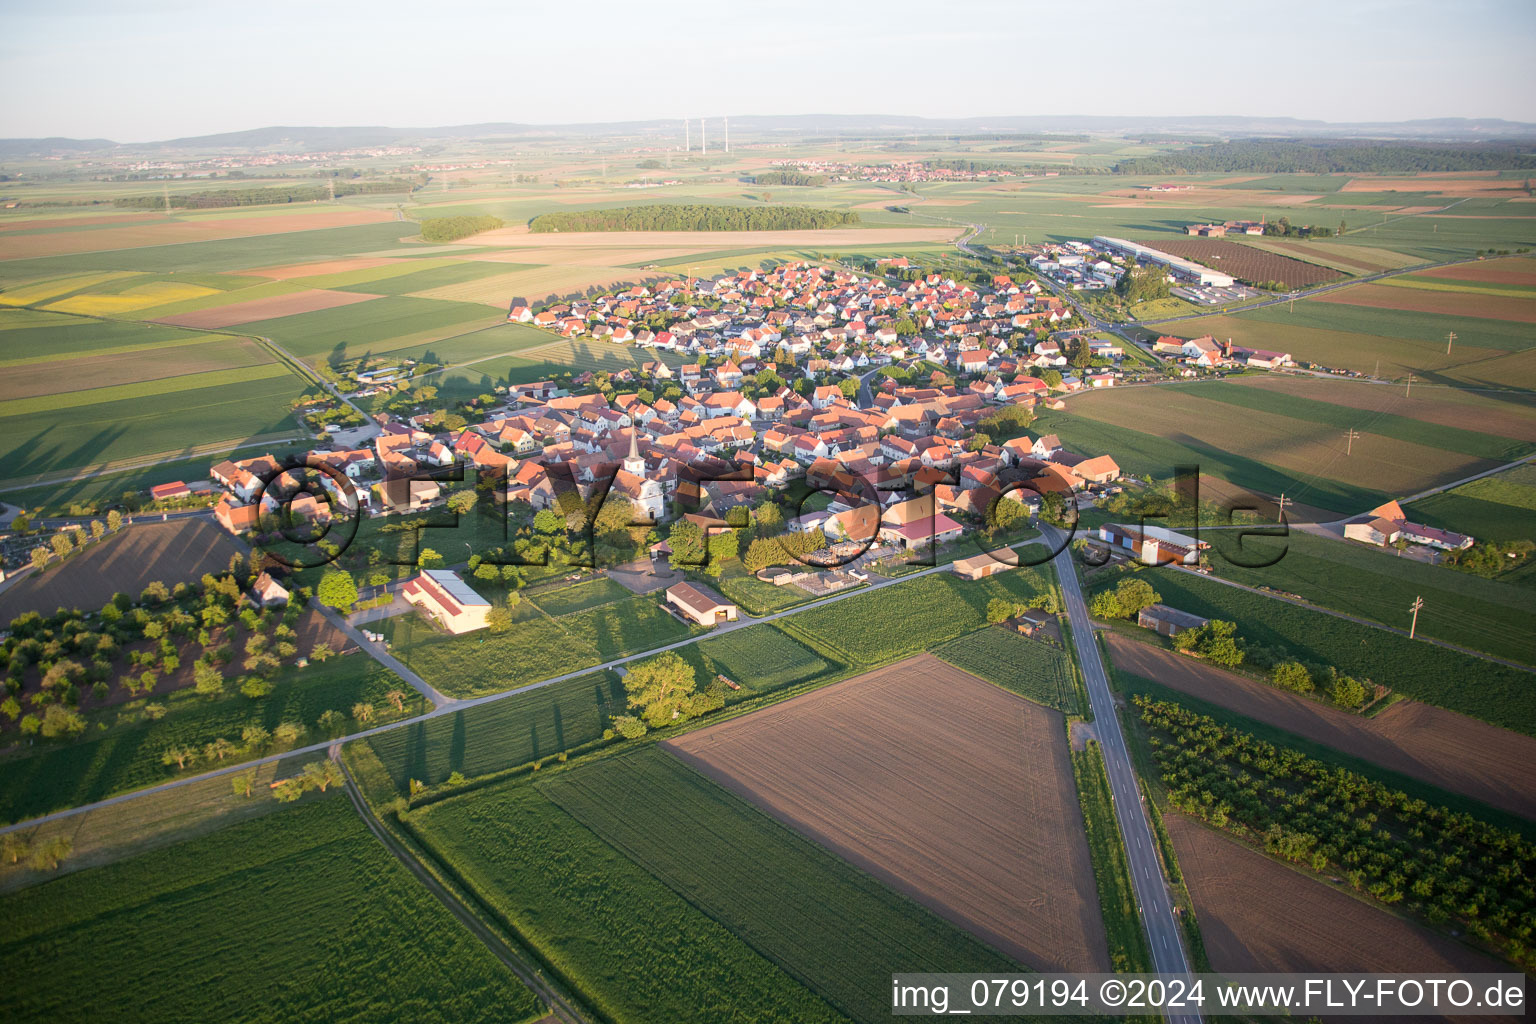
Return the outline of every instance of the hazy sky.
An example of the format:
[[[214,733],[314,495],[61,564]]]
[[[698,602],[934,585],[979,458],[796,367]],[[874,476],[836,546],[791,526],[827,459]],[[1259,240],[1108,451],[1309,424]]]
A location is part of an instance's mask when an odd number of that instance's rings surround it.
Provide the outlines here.
[[[496,121],[540,123],[732,114],[883,113],[935,116],[1227,114],[1352,121],[1464,116],[1536,121],[1536,5],[1532,0],[1290,0],[1138,0],[883,3],[619,2],[583,0],[490,3],[432,2],[105,2],[98,0],[7,0],[0,48],[0,137],[103,137],[129,142],[278,125],[438,125]]]

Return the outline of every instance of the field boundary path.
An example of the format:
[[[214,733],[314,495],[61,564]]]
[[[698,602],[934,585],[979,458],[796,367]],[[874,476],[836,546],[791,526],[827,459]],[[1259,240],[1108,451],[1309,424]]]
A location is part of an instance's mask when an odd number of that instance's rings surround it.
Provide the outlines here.
[[[425,698],[434,704],[436,710],[453,707],[460,702],[441,693],[387,651],[382,644],[377,644],[367,638],[353,625],[333,609],[315,602],[314,606],[327,621],[347,635],[365,653],[413,687]]]
[[[1043,527],[1048,541],[1062,544],[1054,560],[1072,630],[1072,638],[1094,713],[1094,730],[1104,756],[1115,811],[1128,860],[1132,883],[1156,972],[1168,975],[1188,975],[1190,969],[1173,912],[1172,902],[1121,727],[1093,625],[1085,605],[1070,546],[1055,528]],[[1192,1024],[1202,1019],[1199,1013],[1170,1015],[1167,1020]]]
[[[340,758],[340,742],[331,745],[328,754],[341,770],[347,795],[362,822],[393,856],[474,936],[525,985],[543,1000],[552,1018],[570,1024],[588,1024],[588,1018],[548,982],[538,970],[527,964],[514,948],[486,924],[400,844],[372,811],[346,764]]]

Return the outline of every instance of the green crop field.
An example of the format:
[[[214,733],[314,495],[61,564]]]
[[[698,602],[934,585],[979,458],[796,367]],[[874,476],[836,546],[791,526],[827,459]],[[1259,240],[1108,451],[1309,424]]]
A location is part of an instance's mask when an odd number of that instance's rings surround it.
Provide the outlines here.
[[[1294,532],[1283,540],[1248,537],[1238,552],[1231,533],[1213,530],[1203,535],[1213,544],[1211,563],[1217,575],[1251,586],[1267,586],[1303,597],[1316,604],[1402,628],[1408,624],[1407,603],[1417,594],[1426,603],[1418,618],[1418,633],[1509,659],[1536,663],[1536,595],[1520,587],[1350,543]],[[1274,560],[1274,564],[1250,569],[1233,562],[1233,558],[1253,564]]]
[[[1147,388],[1118,388],[1074,398],[1065,414],[1055,414],[1036,427],[1042,431],[1060,426],[1063,440],[1074,440],[1075,420],[1094,420],[1121,431],[1154,433],[1191,453],[1181,462],[1266,494],[1285,493],[1297,502],[1352,512],[1362,511],[1380,502],[1349,503],[1349,495],[1393,497],[1494,467],[1502,459],[1469,454],[1457,449],[1475,448],[1492,456],[1507,452],[1523,453],[1528,448],[1485,436],[1468,437],[1449,429],[1438,447],[1425,443],[1435,437],[1430,428],[1385,418],[1386,432],[1377,433],[1371,416],[1347,409],[1325,414],[1360,427],[1363,437],[1352,457],[1346,457],[1342,432],[1303,403],[1292,409],[1289,397],[1260,389],[1200,382]],[[1133,468],[1120,459],[1120,448],[1112,443],[1090,451],[1111,453],[1123,469]],[[1172,476],[1170,464],[1153,475]]]
[[[1530,735],[1536,735],[1536,691],[1527,672],[1268,597],[1176,570],[1156,569],[1144,575],[1167,605],[1202,616],[1236,622],[1238,636],[1301,660],[1336,666],[1342,672],[1391,686],[1397,693]]]
[[[1389,413],[1368,412],[1294,394],[1227,381],[1202,382],[1191,390],[1202,399],[1230,404],[1240,408],[1305,420],[1310,423],[1330,425],[1338,431],[1356,428],[1381,437],[1460,453],[1478,459],[1507,462],[1522,458],[1536,449],[1536,445],[1470,429],[1452,427]]]
[[[361,303],[271,319],[245,325],[241,330],[271,338],[295,355],[314,363],[322,359],[355,359],[371,353],[391,353],[410,346],[423,344],[466,332],[477,326],[488,326],[498,320],[496,312],[484,306],[402,296],[387,296]]]
[[[718,588],[722,595],[752,615],[770,614],[811,600],[812,596],[805,591],[792,585],[779,586],[761,581],[750,575],[725,575],[718,582]]]
[[[193,270],[199,273],[221,272],[351,256],[395,244],[411,227],[394,222],[278,233],[235,238],[0,261],[0,284],[58,275],[96,271],[127,270],[149,272]]]
[[[855,596],[781,620],[789,633],[804,637],[848,665],[878,665],[927,650],[937,644],[984,625],[986,606],[993,597],[1020,601],[1049,592],[1055,583],[1050,570],[1044,566],[1007,571],[979,581],[966,581],[945,571],[863,595]]]
[[[1296,478],[1258,460],[1232,452],[1215,444],[1186,436],[1175,439],[1067,413],[1047,413],[1037,417],[1031,430],[1037,433],[1056,433],[1070,450],[1084,454],[1110,453],[1124,472],[1164,479],[1172,477],[1177,466],[1198,466],[1201,473],[1221,478],[1260,494],[1277,495],[1284,491],[1295,495],[1299,489]],[[1392,495],[1333,480],[1313,479],[1308,482],[1305,496],[1296,500],[1342,513],[1355,513],[1374,506]]]
[[[93,318],[28,310],[0,309],[0,366],[10,366],[72,358],[173,347],[223,339],[219,336],[173,327]]]
[[[76,873],[0,899],[7,926],[0,947],[8,980],[0,1003],[9,1021],[322,1020],[505,1022],[537,1020],[541,1004],[368,833],[341,795],[333,794],[122,862]]]
[[[1413,503],[1404,509],[1416,521],[1447,529],[1471,534],[1479,539],[1500,542],[1523,539],[1536,539],[1536,468],[1528,465],[1495,476],[1487,477]]]
[[[384,766],[397,790],[404,796],[411,778],[435,786],[457,771],[470,778],[512,768],[600,739],[613,716],[626,713],[626,695],[615,673],[599,672],[558,683],[477,707],[380,733],[366,740]]]
[[[728,699],[732,701],[802,683],[841,671],[841,666],[825,658],[771,623],[764,623],[705,640],[689,650],[697,653],[704,674],[700,679],[700,686],[706,685],[717,674],[722,674],[742,687],[742,691],[733,691]]]
[[[720,923],[708,917],[520,779],[433,804],[402,816],[405,827],[559,976],[606,1020],[709,1021],[713,1024],[753,1024],[766,1018],[816,1024],[834,1024],[844,1018]]]
[[[478,696],[553,677],[629,654],[642,652],[690,636],[689,628],[665,612],[654,597],[634,597],[553,618],[534,618],[521,621],[505,634],[473,634],[455,638],[439,631],[415,613],[386,620],[382,628],[398,657],[442,692],[455,697]]]
[[[254,700],[235,694],[210,700],[185,691],[166,701],[168,713],[160,720],[140,720],[97,736],[66,742],[41,741],[0,762],[0,821],[12,822],[95,801],[209,768],[200,761],[189,763],[184,773],[162,763],[161,756],[168,747],[185,746],[200,750],[205,743],[222,737],[240,747],[242,728],[256,724],[270,730],[283,722],[299,723],[309,731],[300,744],[325,738],[316,725],[321,714],[332,709],[349,717],[354,703],[369,702],[380,716],[394,712],[385,695],[394,689],[404,693],[406,714],[419,714],[425,703],[417,693],[364,654],[358,653],[282,673],[269,696]]]
[[[588,609],[632,596],[631,592],[611,579],[604,578],[557,589],[543,590],[529,596],[536,605],[550,615],[557,616]]]
[[[117,400],[93,405],[32,411],[24,414],[0,416],[0,480],[10,480],[59,471],[100,467],[109,463],[155,455],[174,457],[195,447],[226,442],[236,444],[251,438],[300,433],[289,411],[291,402],[306,389],[304,380],[285,370],[280,376]]]
[[[518,269],[518,265],[495,262],[459,261],[421,269],[415,269],[408,273],[391,275],[383,279],[354,284],[314,285],[318,287],[334,287],[342,290],[385,295],[405,295],[444,286],[472,281]]]
[[[934,649],[932,653],[955,666],[1038,703],[1071,714],[1082,714],[1084,709],[1070,660],[1063,649],[1000,627],[994,627],[970,633]]]
[[[888,980],[894,962],[911,971],[980,971],[1016,969],[1010,961],[704,778],[653,744],[557,774],[537,787],[551,800],[673,891],[711,917],[855,1021],[874,1022],[890,1019]]]

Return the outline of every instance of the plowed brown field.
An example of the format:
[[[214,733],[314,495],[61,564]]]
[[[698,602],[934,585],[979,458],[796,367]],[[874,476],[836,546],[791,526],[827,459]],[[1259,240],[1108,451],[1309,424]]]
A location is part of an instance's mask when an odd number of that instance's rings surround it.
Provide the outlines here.
[[[1016,959],[1039,970],[1108,971],[1107,949],[1061,715],[1007,693],[929,655],[922,655],[664,744],[671,752],[795,829]]]
[[[1114,664],[1119,668],[1401,774],[1536,820],[1536,774],[1529,769],[1536,761],[1536,740],[1453,712],[1412,701],[1399,702],[1374,718],[1363,718],[1167,651],[1113,634],[1106,634]]]
[[[1315,296],[1309,301],[1499,320],[1517,322],[1536,323],[1536,302],[1517,296],[1497,296],[1449,291],[1437,291],[1378,284],[1363,284]]]
[[[1311,878],[1181,815],[1171,814],[1165,820],[1193,901],[1204,944],[1214,971],[1231,973],[1312,972],[1452,973],[1509,971],[1508,965]],[[1486,1022],[1505,1018],[1479,1017]]]
[[[379,295],[313,289],[168,316],[155,322],[195,328],[215,329],[279,317],[311,312],[368,301],[379,297]]]
[[[1494,283],[1536,287],[1536,261],[1529,258],[1512,257],[1502,259],[1434,268],[1411,276],[1418,276],[1481,283]]]

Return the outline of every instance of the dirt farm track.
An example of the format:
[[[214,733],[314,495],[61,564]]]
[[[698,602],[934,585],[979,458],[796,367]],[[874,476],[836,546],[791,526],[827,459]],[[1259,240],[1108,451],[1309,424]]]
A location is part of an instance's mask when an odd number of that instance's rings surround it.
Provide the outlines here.
[[[670,752],[780,820],[1022,963],[1044,971],[1108,971],[1107,949],[1061,715],[1012,695],[929,655],[921,655],[664,744]]]
[[[1536,763],[1536,740],[1456,713],[1417,702],[1400,702],[1374,718],[1363,718],[1202,663],[1110,633],[1106,635],[1116,667],[1405,775],[1528,818],[1536,819],[1536,775],[1529,766]]]

